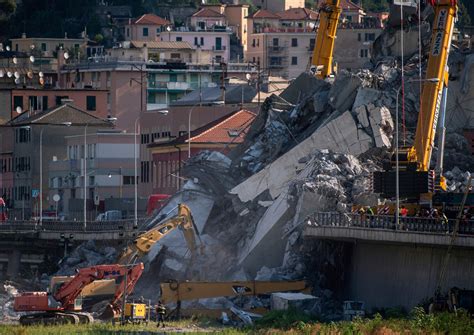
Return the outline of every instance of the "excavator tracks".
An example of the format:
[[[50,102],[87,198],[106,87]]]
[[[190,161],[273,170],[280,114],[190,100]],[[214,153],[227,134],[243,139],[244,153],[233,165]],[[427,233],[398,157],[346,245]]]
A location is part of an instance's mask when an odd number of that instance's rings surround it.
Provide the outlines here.
[[[79,313],[51,312],[42,313],[30,314],[21,316],[19,321],[21,325],[49,325],[72,324],[88,324],[94,321],[93,317],[87,313]]]

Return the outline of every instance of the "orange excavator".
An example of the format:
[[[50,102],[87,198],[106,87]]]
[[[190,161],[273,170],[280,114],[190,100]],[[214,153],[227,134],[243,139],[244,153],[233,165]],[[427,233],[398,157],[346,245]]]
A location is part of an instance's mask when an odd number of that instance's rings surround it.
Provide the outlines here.
[[[114,317],[120,314],[121,309],[119,305],[119,300],[125,294],[130,294],[133,290],[144,269],[143,263],[139,263],[132,266],[121,265],[117,264],[109,265],[99,265],[76,270],[76,274],[71,280],[64,283],[53,292],[25,292],[15,297],[14,304],[14,310],[18,312],[40,312],[20,316],[20,323],[23,325],[40,324],[55,324],[70,323],[75,324],[92,322],[93,318],[90,314],[81,312],[82,308],[81,299],[77,299],[85,287],[89,284],[97,280],[108,279],[114,279],[120,284],[116,286],[115,293],[110,303],[109,307]]]

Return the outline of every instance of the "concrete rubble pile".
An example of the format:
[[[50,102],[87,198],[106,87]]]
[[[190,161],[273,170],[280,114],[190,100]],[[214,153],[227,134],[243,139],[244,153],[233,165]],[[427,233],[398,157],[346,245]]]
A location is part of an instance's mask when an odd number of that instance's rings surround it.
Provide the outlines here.
[[[20,314],[13,310],[14,298],[18,293],[18,290],[12,284],[4,283],[0,286],[0,319],[4,322],[11,322],[19,320]]]
[[[93,240],[89,240],[76,248],[65,258],[61,262],[57,275],[75,275],[75,269],[93,266],[93,265],[108,264],[116,263],[117,253],[116,248],[104,246],[97,246]]]

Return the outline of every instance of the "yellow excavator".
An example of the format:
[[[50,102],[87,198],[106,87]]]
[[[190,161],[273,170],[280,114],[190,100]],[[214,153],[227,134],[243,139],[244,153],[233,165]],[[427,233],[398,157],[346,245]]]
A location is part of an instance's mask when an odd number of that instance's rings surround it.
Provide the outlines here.
[[[199,235],[195,227],[190,208],[184,204],[178,204],[178,214],[172,217],[161,224],[141,234],[134,240],[132,244],[125,248],[120,255],[118,259],[118,264],[128,264],[133,263],[138,259],[148,254],[152,247],[165,236],[177,228],[181,229],[188,247],[193,258],[195,256],[198,249],[196,239],[196,235],[199,239]]]
[[[336,71],[333,62],[333,54],[336,36],[337,27],[339,22],[339,18],[342,11],[340,4],[340,0],[327,0],[322,3],[319,9],[319,26],[317,31],[315,44],[311,61],[310,71],[319,79],[325,79],[333,75]]]
[[[398,166],[398,174],[399,196],[416,201],[424,201],[429,202],[435,190],[446,190],[446,181],[442,175],[444,143],[444,119],[448,80],[448,68],[447,61],[450,49],[457,9],[456,0],[430,0],[435,12],[426,75],[422,85],[421,107],[419,112],[414,142],[412,146],[406,147],[400,147],[392,157],[390,164],[386,166],[384,171],[374,173],[373,186],[374,192],[382,194],[386,198],[392,198],[396,196],[397,175],[396,171]],[[439,117],[441,120],[438,138],[439,145],[437,162],[435,170],[430,170],[431,157]]]
[[[199,236],[189,207],[184,204],[178,204],[178,213],[157,226],[141,234],[129,245],[124,249],[118,257],[117,264],[123,265],[134,264],[141,258],[148,254],[153,246],[157,243],[164,237],[176,229],[181,229],[188,247],[191,253],[191,260],[199,254],[203,252],[203,247],[201,242],[199,247],[196,240]],[[98,302],[113,297],[117,284],[114,280],[96,280],[84,288],[80,296],[85,310]],[[53,288],[71,280],[74,277],[68,276],[56,276],[51,279],[50,287]]]

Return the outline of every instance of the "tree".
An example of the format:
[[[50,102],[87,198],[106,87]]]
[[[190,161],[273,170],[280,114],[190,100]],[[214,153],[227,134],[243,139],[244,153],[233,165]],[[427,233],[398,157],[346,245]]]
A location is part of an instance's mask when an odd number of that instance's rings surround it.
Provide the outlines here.
[[[471,18],[469,14],[468,10],[463,2],[460,1],[458,4],[458,26],[461,28],[465,28],[463,27],[471,25]]]
[[[8,17],[15,12],[16,8],[16,1],[14,0],[0,0],[0,18],[5,17],[7,18]]]

